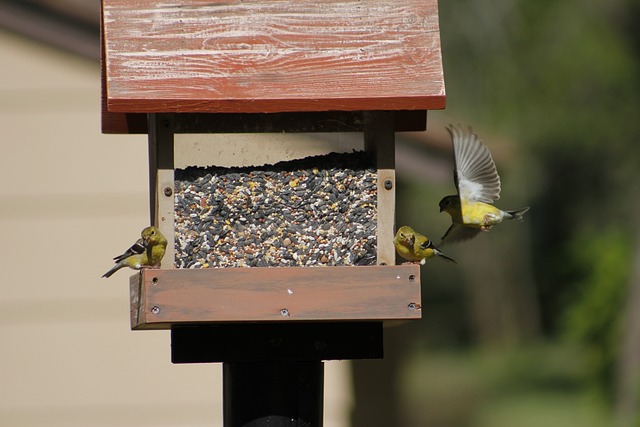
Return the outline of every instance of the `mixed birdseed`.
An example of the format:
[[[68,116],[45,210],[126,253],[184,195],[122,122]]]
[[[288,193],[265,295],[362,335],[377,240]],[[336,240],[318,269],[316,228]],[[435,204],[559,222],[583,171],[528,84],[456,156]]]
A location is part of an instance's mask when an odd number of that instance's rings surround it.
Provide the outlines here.
[[[175,170],[175,262],[177,268],[242,267],[263,266],[372,265],[376,263],[376,192],[377,174],[364,151],[345,154],[331,154],[257,167],[228,168],[216,167],[191,167]]]

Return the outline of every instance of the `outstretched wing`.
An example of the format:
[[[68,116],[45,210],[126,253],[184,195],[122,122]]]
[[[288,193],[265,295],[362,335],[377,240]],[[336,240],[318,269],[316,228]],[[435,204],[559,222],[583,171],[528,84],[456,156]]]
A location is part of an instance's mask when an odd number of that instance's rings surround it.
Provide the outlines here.
[[[477,228],[466,227],[453,223],[442,238],[438,246],[441,247],[448,243],[454,243],[463,241],[468,240],[476,236],[481,230]]]
[[[454,179],[459,196],[463,200],[480,201],[486,203],[491,203],[499,198],[501,188],[500,179],[494,162],[488,149],[470,127],[466,130],[459,125],[455,126],[451,125],[447,127],[452,139],[454,148],[455,164]]]

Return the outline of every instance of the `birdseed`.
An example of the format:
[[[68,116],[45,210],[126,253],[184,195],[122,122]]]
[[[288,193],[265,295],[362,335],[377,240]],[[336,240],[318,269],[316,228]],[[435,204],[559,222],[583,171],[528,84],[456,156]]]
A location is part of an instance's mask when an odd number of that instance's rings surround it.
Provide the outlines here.
[[[218,167],[191,167],[175,170],[175,267],[180,268],[215,268],[230,267],[374,265],[376,261],[377,174],[365,152],[355,152],[346,154],[336,153],[257,167],[228,168]]]

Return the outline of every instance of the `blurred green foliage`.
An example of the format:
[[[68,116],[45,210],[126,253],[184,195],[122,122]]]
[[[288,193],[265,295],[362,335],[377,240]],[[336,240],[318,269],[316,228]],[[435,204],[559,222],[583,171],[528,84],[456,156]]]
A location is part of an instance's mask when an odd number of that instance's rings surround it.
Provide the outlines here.
[[[422,426],[426,425],[484,427],[525,426],[563,427],[568,425],[601,427],[610,425],[606,406],[593,395],[582,391],[586,383],[584,366],[577,347],[546,344],[501,351],[477,349],[463,353],[454,351],[429,351],[415,354],[404,367],[403,373],[405,410],[412,415],[408,425]]]
[[[640,124],[640,0],[540,0],[447,0],[439,3],[447,98],[446,116],[508,139],[516,146],[498,166],[503,182],[503,197],[496,205],[509,209],[531,204],[525,223],[505,225],[479,237],[483,241],[445,248],[460,264],[457,270],[431,262],[423,268],[425,314],[421,325],[408,327],[409,334],[421,334],[402,381],[409,417],[405,425],[470,426],[544,426],[567,425],[606,426],[614,424],[616,362],[619,358],[625,303],[632,278],[633,254],[640,248],[637,219],[640,215]],[[453,190],[453,186],[405,180],[398,185],[398,224],[411,224],[437,240],[448,225],[447,217],[437,215],[437,201]],[[484,329],[497,329],[521,315],[524,306],[539,314],[539,334],[525,334],[526,340],[485,340],[478,334],[489,313],[497,312],[500,319]],[[490,295],[478,310],[479,285]],[[533,298],[526,294],[525,281],[532,282]],[[510,296],[509,290],[520,286],[525,291]],[[516,316],[508,314],[508,305],[516,306]],[[493,143],[481,133],[490,149]]]
[[[629,236],[613,226],[611,230],[602,230],[598,232],[598,241],[592,238],[593,232],[577,237],[567,249],[574,257],[576,268],[581,270],[581,287],[572,298],[565,311],[563,328],[566,338],[583,346],[588,364],[587,368],[592,380],[605,399],[611,403],[614,391],[612,386],[614,382],[613,369],[617,360],[619,345],[621,314],[627,292],[627,285],[630,275],[631,255],[631,244]]]

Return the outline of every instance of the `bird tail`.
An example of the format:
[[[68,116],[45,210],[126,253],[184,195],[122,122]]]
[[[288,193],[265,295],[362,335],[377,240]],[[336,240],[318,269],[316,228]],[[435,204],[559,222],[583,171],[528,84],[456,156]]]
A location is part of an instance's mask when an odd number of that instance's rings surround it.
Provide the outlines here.
[[[110,277],[116,272],[125,266],[119,263],[117,264],[116,264],[108,271],[102,275],[102,278],[108,278]]]
[[[453,259],[445,255],[440,251],[436,249],[434,249],[434,253],[439,257],[443,259],[448,262],[456,264],[458,263]]]
[[[512,211],[506,211],[507,216],[506,217],[506,218],[511,220],[522,221],[524,213],[526,213],[530,208],[531,207],[527,207]]]

